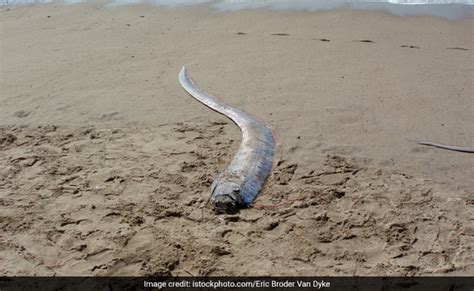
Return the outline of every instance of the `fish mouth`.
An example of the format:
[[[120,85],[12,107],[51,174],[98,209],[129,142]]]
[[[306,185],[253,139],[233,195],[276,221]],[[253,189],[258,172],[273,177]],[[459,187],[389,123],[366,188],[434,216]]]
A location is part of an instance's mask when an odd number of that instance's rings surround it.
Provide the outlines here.
[[[234,214],[238,212],[239,208],[239,206],[236,199],[230,195],[220,195],[215,197],[211,200],[212,206],[213,204],[213,209],[216,214]]]

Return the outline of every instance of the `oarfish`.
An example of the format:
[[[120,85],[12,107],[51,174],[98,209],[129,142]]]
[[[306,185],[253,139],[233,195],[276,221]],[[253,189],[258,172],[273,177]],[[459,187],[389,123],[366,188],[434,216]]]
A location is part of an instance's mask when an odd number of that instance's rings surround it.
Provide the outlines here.
[[[242,137],[240,147],[229,165],[224,172],[218,175],[211,185],[210,201],[215,211],[219,213],[226,212],[234,212],[240,207],[248,205],[252,203],[262,188],[272,169],[275,150],[275,140],[271,129],[260,119],[248,113],[224,103],[198,88],[188,76],[184,65],[179,74],[179,81],[182,87],[193,97],[210,108],[224,115],[230,119],[241,129]]]

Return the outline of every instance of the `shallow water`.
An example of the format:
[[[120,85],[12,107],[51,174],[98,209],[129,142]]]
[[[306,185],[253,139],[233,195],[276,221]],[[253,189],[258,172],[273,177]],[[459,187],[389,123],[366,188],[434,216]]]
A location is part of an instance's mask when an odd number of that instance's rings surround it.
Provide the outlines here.
[[[207,5],[211,8],[220,11],[226,11],[250,9],[300,10],[317,11],[334,9],[344,7],[344,8],[364,10],[378,10],[385,11],[398,16],[421,16],[425,15],[442,17],[453,20],[465,17],[474,16],[474,0],[351,0],[248,0],[109,0],[107,6],[111,6],[130,5],[143,3],[166,7],[174,7],[200,5]],[[0,4],[4,6],[25,5],[40,4],[54,2],[56,0],[0,0]],[[58,0],[65,4],[74,4],[88,1],[86,0]]]
[[[404,16],[411,16],[426,15],[444,17],[452,20],[474,15],[474,0],[461,1],[439,0],[390,0],[386,1],[382,0],[363,1],[325,0],[301,0],[297,1],[285,0],[255,0],[251,1],[239,0],[228,0],[226,1],[219,1],[212,6],[220,10],[233,10],[244,9],[267,8],[283,10],[285,9],[298,10],[308,10],[313,11],[334,9],[343,7],[347,8],[365,10],[380,10],[388,12],[395,15]]]

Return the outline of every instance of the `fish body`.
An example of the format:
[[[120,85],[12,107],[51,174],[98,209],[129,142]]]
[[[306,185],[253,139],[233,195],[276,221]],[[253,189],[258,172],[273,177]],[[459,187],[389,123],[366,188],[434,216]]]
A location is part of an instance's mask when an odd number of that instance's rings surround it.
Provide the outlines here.
[[[224,103],[200,89],[188,76],[185,66],[183,66],[179,74],[179,81],[182,87],[194,98],[208,107],[226,116],[230,119],[241,129],[242,137],[241,143],[237,152],[227,168],[212,182],[211,189],[210,200],[216,212],[235,212],[237,208],[251,204],[254,200],[262,188],[272,169],[275,152],[275,139],[271,129],[260,119],[244,111]]]

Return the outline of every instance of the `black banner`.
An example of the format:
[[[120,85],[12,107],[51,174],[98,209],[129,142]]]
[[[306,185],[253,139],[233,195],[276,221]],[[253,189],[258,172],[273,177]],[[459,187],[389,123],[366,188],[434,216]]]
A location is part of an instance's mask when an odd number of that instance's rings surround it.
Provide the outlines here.
[[[39,290],[43,291],[64,290],[159,290],[267,290],[344,290],[355,291],[376,290],[388,291],[392,290],[421,291],[474,291],[474,277],[173,277],[169,278],[137,277],[0,277],[0,291],[21,290]]]

